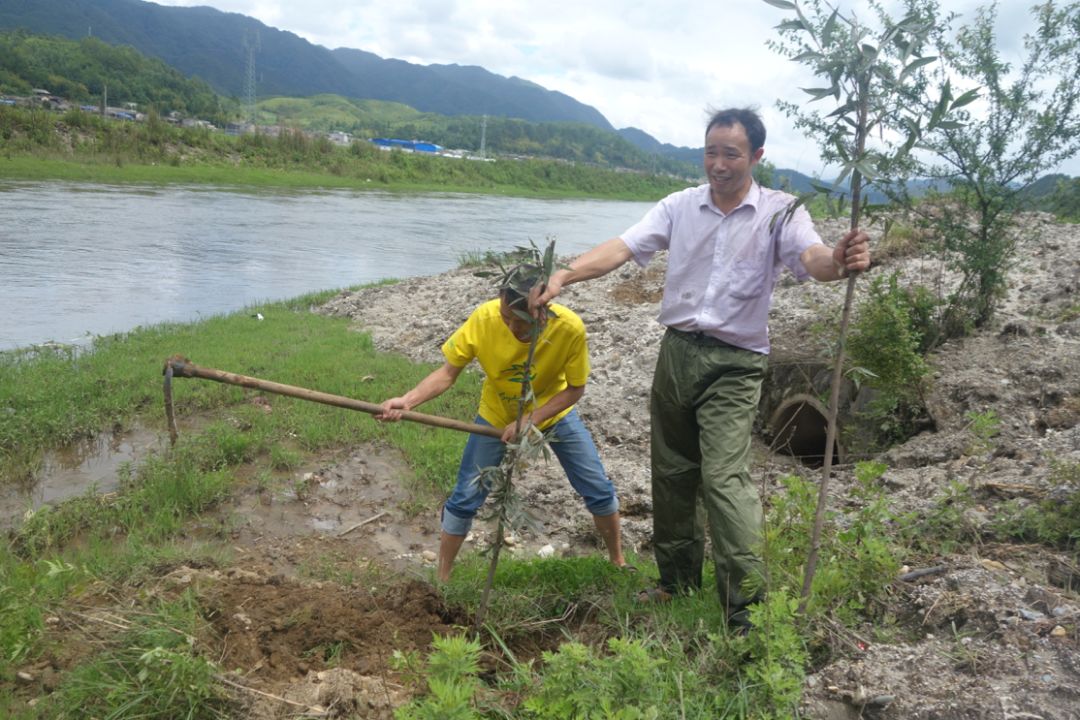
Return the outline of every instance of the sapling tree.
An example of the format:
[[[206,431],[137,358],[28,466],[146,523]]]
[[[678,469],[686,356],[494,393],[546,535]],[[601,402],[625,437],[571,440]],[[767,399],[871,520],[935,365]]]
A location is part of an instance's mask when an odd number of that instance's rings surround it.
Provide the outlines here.
[[[518,495],[514,481],[515,471],[518,475],[533,461],[542,456],[546,459],[550,457],[547,438],[531,421],[531,408],[535,400],[532,386],[533,372],[532,368],[538,339],[544,325],[528,311],[527,299],[523,298],[520,305],[510,308],[514,314],[529,323],[529,345],[525,363],[512,368],[514,374],[511,379],[521,385],[517,408],[514,440],[509,442],[501,465],[482,468],[476,480],[490,490],[487,519],[495,519],[497,526],[485,585],[473,628],[478,631],[484,621],[506,530],[538,525]],[[525,261],[507,268],[495,257],[499,272],[478,271],[476,275],[495,278],[497,288],[511,288],[544,286],[555,268],[555,241],[551,238],[543,253],[534,245],[516,248],[512,255],[515,259]]]
[[[977,9],[974,20],[941,45],[943,62],[937,74],[977,89],[982,102],[959,113],[961,122],[940,124],[924,135],[922,144],[932,155],[923,173],[949,187],[948,204],[940,207],[924,204],[921,215],[938,232],[946,258],[961,274],[960,284],[948,300],[942,323],[944,339],[988,324],[1005,289],[1006,275],[1019,238],[1033,231],[1016,223],[1018,213],[1027,208],[1026,190],[1041,176],[1080,152],[1080,3],[1045,2],[1031,8],[1037,27],[1024,38],[1024,58],[1015,68],[1003,58],[995,28],[996,5]],[[923,96],[922,112],[934,112],[934,101]]]
[[[824,0],[764,0],[771,5],[795,14],[778,25],[779,39],[768,43],[774,50],[810,68],[826,84],[804,90],[812,102],[831,101],[832,108],[826,113],[812,111],[789,101],[779,105],[819,143],[824,161],[841,166],[839,175],[833,186],[818,188],[827,193],[841,190],[841,202],[850,197],[850,228],[859,228],[866,185],[907,173],[912,166],[910,153],[925,133],[949,121],[950,112],[974,100],[975,94],[954,98],[947,84],[940,88],[938,109],[928,118],[922,117],[910,99],[931,93],[926,74],[918,71],[937,60],[924,51],[937,18],[932,2],[906,0],[906,16],[895,22],[876,1],[867,4],[873,12],[873,26],[853,13],[844,14]],[[802,592],[801,610],[808,602],[817,561],[836,437],[836,421],[844,360],[844,348],[856,279],[855,273],[848,278],[832,375],[824,464]]]

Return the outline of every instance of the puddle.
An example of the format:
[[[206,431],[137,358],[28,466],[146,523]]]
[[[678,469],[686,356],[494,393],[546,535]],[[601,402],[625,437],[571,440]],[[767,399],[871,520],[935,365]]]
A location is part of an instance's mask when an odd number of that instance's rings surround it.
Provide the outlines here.
[[[384,447],[360,446],[347,456],[328,463],[298,469],[282,475],[262,487],[251,487],[227,500],[202,522],[197,535],[227,535],[234,546],[250,548],[275,548],[271,560],[278,560],[282,571],[293,562],[291,549],[277,552],[276,548],[290,547],[311,536],[342,540],[361,554],[378,557],[389,565],[414,564],[423,551],[436,549],[438,525],[435,509],[412,518],[402,508],[411,502],[412,496],[407,488],[410,471],[404,458],[398,451]]]
[[[239,547],[287,546],[311,537],[340,540],[366,556],[376,556],[389,564],[416,563],[423,552],[438,547],[437,509],[413,517],[403,509],[413,502],[407,483],[411,471],[401,453],[388,447],[360,446],[346,456],[281,473],[262,485],[241,482],[232,496],[197,521],[196,536],[228,537],[231,543]],[[140,427],[123,433],[107,434],[47,454],[32,484],[0,487],[0,532],[20,526],[27,511],[93,492],[107,493],[118,489],[121,467],[127,463],[136,465],[153,453],[166,451],[169,438]],[[281,559],[290,565],[287,551]]]
[[[119,485],[119,469],[126,463],[136,464],[152,453],[164,450],[168,439],[146,428],[136,427],[123,433],[105,434],[46,453],[41,468],[30,483],[0,486],[0,529],[7,530],[19,525],[28,510],[54,504],[85,494],[92,489],[100,493],[112,492]]]

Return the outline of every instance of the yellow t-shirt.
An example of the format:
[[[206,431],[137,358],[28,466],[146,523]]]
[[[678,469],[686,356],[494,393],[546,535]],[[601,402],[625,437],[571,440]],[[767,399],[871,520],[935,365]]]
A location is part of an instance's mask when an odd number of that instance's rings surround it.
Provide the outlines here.
[[[467,320],[442,346],[442,351],[448,362],[456,367],[463,367],[476,358],[486,375],[482,389],[479,416],[496,427],[503,427],[516,420],[521,388],[522,371],[528,355],[529,343],[519,341],[503,321],[500,312],[500,301],[496,299],[480,305]],[[532,387],[535,401],[528,409],[541,406],[569,385],[584,386],[590,370],[584,324],[576,314],[562,306],[553,303],[550,307],[555,316],[549,318],[538,339],[532,367]],[[565,416],[573,408],[568,408],[540,425],[545,429]]]

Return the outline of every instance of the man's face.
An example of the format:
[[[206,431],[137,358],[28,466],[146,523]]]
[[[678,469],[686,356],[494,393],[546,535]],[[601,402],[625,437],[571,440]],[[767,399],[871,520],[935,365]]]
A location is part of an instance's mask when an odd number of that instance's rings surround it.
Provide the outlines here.
[[[500,314],[503,321],[514,336],[521,342],[530,342],[532,325],[531,321],[521,317],[515,312],[516,309],[527,313],[528,304],[524,299],[512,306],[507,301],[504,295],[500,300]],[[544,317],[540,322],[543,323]]]
[[[714,201],[729,200],[739,198],[748,188],[751,181],[753,168],[763,155],[763,147],[751,153],[749,140],[744,127],[739,122],[729,126],[715,126],[707,132],[704,156],[704,169],[709,182]]]

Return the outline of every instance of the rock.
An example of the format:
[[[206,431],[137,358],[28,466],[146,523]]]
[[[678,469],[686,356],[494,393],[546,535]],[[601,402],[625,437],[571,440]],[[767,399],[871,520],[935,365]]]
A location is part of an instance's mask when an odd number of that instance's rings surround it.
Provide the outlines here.
[[[422,551],[422,557],[426,562],[433,563],[437,560],[437,555],[434,551],[428,550]]]
[[[1067,637],[1068,633],[1065,628],[1060,625],[1057,625],[1051,630],[1050,635],[1051,637],[1060,638]]]
[[[554,546],[550,544],[547,544],[538,549],[537,555],[542,558],[548,558],[554,556],[555,552]]]

